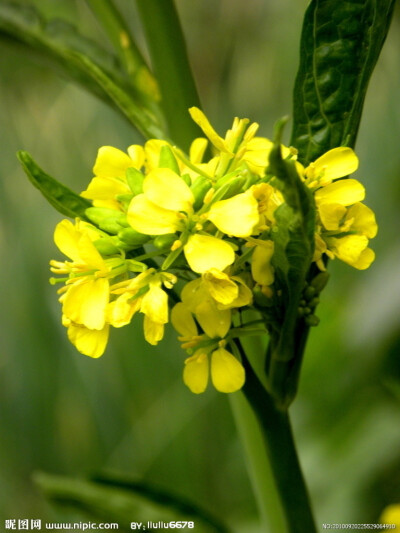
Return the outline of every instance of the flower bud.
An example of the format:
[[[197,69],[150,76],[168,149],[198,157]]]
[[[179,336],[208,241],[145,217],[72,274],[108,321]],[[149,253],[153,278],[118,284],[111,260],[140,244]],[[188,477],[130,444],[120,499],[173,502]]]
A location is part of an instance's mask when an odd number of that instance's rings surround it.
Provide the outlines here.
[[[147,235],[142,234],[136,231],[132,228],[124,228],[118,232],[118,238],[124,243],[130,245],[140,245],[144,244],[149,241],[151,237]]]
[[[132,167],[126,170],[126,179],[129,186],[134,196],[143,193],[143,185],[144,177],[142,173],[138,170]]]
[[[207,193],[211,188],[211,184],[210,180],[203,176],[198,176],[194,181],[191,187],[191,190],[195,198],[194,209],[197,210],[202,206],[204,199]]]
[[[85,214],[90,221],[98,227],[104,231],[111,234],[117,234],[126,223],[126,216],[120,211],[114,209],[99,207],[90,207],[86,209]]]
[[[176,159],[169,145],[163,145],[161,148],[159,160],[159,165],[158,163],[159,168],[167,168],[171,170],[180,176],[180,170]]]
[[[160,235],[154,238],[153,242],[154,246],[158,249],[170,248],[176,239],[176,235],[174,234],[163,234],[165,235]]]

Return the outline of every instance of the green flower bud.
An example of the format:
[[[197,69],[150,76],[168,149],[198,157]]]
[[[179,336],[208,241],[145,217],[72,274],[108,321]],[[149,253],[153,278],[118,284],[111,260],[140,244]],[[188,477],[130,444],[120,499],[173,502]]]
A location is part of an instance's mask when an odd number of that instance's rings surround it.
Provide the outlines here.
[[[120,231],[122,226],[126,224],[126,218],[125,214],[120,211],[114,209],[99,207],[90,207],[85,210],[86,216],[91,222],[104,231],[111,234],[116,234]]]
[[[120,249],[115,245],[112,238],[110,236],[109,238],[105,237],[106,238],[101,238],[93,242],[94,245],[99,252],[102,256],[114,255],[119,253]]]
[[[305,322],[308,326],[313,327],[317,326],[319,324],[320,320],[316,315],[312,314],[309,315],[304,318]]]
[[[180,176],[180,170],[176,159],[171,149],[168,145],[163,145],[160,152],[159,164],[159,168],[168,168]]]
[[[311,286],[315,288],[317,292],[318,293],[319,293],[323,290],[327,283],[329,278],[329,273],[327,272],[320,272],[311,282]]]
[[[258,306],[263,307],[272,307],[273,305],[273,299],[268,297],[262,292],[260,287],[259,286],[255,286],[253,290],[254,303]]]
[[[212,199],[211,203],[215,203],[215,202],[220,200],[227,199],[241,192],[241,190],[246,180],[246,178],[242,176],[232,178],[221,186],[221,187],[217,189]]]
[[[304,297],[307,301],[311,300],[315,295],[317,292],[314,286],[307,286],[303,293]]]
[[[126,170],[126,179],[129,186],[134,196],[143,193],[143,187],[144,175],[138,170],[132,167]]]
[[[204,198],[206,194],[211,187],[211,183],[210,180],[203,176],[198,176],[194,181],[191,187],[192,192],[195,198],[194,206],[194,210],[197,211],[202,206]]]
[[[160,235],[154,238],[153,243],[154,246],[158,249],[170,248],[174,242],[177,238],[175,234],[163,234],[165,235]]]
[[[123,243],[128,245],[133,246],[141,245],[149,241],[151,238],[150,236],[142,234],[138,232],[132,228],[124,228],[118,232],[118,237]]]

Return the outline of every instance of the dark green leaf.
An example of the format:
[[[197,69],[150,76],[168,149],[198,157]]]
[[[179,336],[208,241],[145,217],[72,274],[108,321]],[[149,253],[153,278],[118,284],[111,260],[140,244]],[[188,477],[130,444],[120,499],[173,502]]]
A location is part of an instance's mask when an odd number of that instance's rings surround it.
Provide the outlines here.
[[[109,479],[109,480],[90,481],[46,474],[38,472],[33,479],[44,493],[52,502],[79,510],[92,517],[103,521],[119,523],[120,531],[131,531],[131,522],[140,522],[147,526],[148,521],[155,523],[160,522],[181,521],[195,521],[196,531],[204,533],[226,533],[227,529],[212,520],[208,515],[199,513],[198,507],[181,502],[164,491],[162,492],[141,483],[131,483]],[[154,529],[148,527],[148,532]]]
[[[338,146],[354,146],[359,125],[365,96],[369,80],[386,37],[392,16],[395,0],[312,0],[305,15],[302,32],[300,52],[300,64],[294,90],[293,130],[291,144],[299,150],[299,158],[302,163],[306,164],[315,159],[328,150]]]
[[[91,206],[91,202],[80,196],[47,174],[41,169],[27,152],[23,151],[18,151],[17,156],[24,170],[32,184],[37,188],[54,208],[64,215],[72,218],[79,217],[87,221],[85,214],[85,210]]]

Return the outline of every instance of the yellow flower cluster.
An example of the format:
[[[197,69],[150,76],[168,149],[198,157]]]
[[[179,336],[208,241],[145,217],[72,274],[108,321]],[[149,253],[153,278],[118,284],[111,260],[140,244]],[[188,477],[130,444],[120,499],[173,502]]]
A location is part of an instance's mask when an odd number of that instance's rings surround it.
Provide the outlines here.
[[[110,146],[100,147],[94,168],[94,177],[82,195],[94,205],[86,210],[86,220],[62,221],[57,225],[54,237],[56,245],[69,261],[51,261],[51,271],[63,277],[50,279],[53,283],[65,282],[59,291],[62,308],[62,324],[68,328],[68,337],[80,352],[92,357],[101,357],[107,345],[110,326],[119,327],[129,324],[136,313],[143,314],[144,337],[155,346],[163,337],[165,324],[170,320],[179,334],[179,339],[189,356],[185,361],[184,382],[196,394],[206,389],[210,377],[216,390],[228,393],[241,389],[245,380],[245,371],[231,341],[241,335],[251,333],[251,323],[243,323],[241,310],[258,308],[254,301],[256,292],[267,299],[280,290],[274,286],[274,252],[275,210],[285,202],[282,193],[273,186],[274,181],[269,170],[269,155],[273,145],[270,140],[256,136],[258,126],[245,119],[236,119],[225,137],[220,137],[200,110],[192,107],[190,114],[206,135],[193,142],[188,155],[163,140],[150,140],[143,146],[131,145],[125,153]],[[355,171],[359,162],[350,148],[339,148],[330,151],[306,168],[296,161],[299,176],[314,193],[316,205],[315,261],[321,270],[325,269],[323,255],[339,258],[357,268],[367,268],[374,258],[367,241],[377,233],[373,212],[362,203],[365,192],[361,184],[353,179],[338,180]],[[283,157],[295,161],[297,151],[282,146]]]

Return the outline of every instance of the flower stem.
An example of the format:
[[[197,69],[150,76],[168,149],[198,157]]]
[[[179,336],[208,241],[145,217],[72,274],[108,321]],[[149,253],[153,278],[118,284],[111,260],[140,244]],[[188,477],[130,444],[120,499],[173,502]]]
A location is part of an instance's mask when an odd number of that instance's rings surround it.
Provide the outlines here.
[[[277,490],[286,520],[288,533],[316,533],[316,529],[307,490],[301,469],[294,441],[288,413],[286,409],[279,409],[254,372],[238,339],[234,340],[242,356],[243,364],[246,369],[246,382],[243,391],[258,421],[264,444],[269,459]]]
[[[285,518],[278,493],[275,486],[274,476],[270,465],[269,458],[266,452],[263,436],[257,419],[252,409],[243,393],[238,392],[229,396],[231,407],[240,438],[246,455],[246,464],[261,520],[263,531],[268,531],[272,533],[286,533]]]
[[[152,62],[153,69],[161,90],[161,104],[164,111],[169,130],[170,136],[182,149],[187,150],[194,138],[200,135],[200,131],[191,119],[187,108],[194,106],[200,106],[198,94],[189,63],[185,42],[178,16],[173,0],[137,0],[138,9],[145,31]]]

